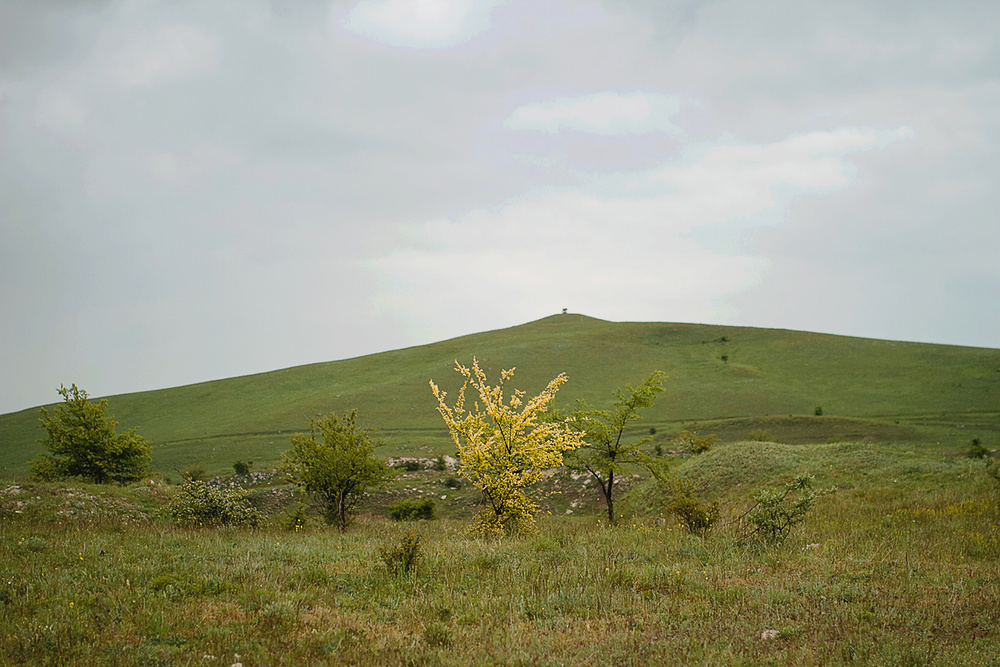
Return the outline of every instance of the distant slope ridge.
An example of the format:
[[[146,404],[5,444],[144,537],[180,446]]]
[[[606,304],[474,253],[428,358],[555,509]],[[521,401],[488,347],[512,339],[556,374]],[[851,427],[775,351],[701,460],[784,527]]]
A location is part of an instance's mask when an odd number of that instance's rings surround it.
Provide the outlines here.
[[[612,322],[566,313],[511,327],[404,349],[173,388],[109,397],[111,408],[123,428],[135,427],[154,443],[154,466],[165,472],[197,461],[220,470],[240,457],[273,463],[288,444],[288,433],[307,429],[311,415],[357,408],[364,423],[380,426],[392,452],[443,453],[452,449],[427,384],[430,378],[452,393],[461,385],[453,368],[456,359],[467,365],[475,355],[493,379],[501,368],[518,367],[511,386],[535,393],[561,371],[570,377],[556,401],[565,407],[581,397],[599,406],[610,405],[616,389],[639,382],[656,369],[667,373],[666,389],[640,426],[671,428],[685,422],[813,415],[818,406],[826,416],[887,420],[892,423],[923,425],[928,419],[939,426],[959,416],[985,432],[996,432],[1000,405],[1000,350],[878,340],[796,331],[731,326],[669,323]],[[37,408],[0,416],[0,471],[23,473],[25,462],[39,454]]]

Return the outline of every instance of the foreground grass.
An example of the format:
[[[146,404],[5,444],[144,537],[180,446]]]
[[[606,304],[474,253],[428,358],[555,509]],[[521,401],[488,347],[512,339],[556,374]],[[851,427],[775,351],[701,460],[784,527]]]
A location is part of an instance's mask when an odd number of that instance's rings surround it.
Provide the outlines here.
[[[765,550],[739,545],[739,526],[730,523],[703,541],[654,516],[635,518],[613,529],[590,517],[543,516],[539,536],[488,542],[465,537],[465,521],[443,520],[406,526],[368,517],[343,536],[314,522],[303,531],[176,528],[162,522],[155,511],[169,491],[162,488],[108,489],[39,485],[6,486],[0,528],[0,664],[160,665],[465,664],[877,664],[908,665],[997,664],[1000,648],[996,611],[1000,596],[999,490],[978,465],[863,445],[790,451],[758,444],[754,454],[793,469],[796,455],[812,466],[834,460],[842,467],[822,474],[847,483],[836,495],[824,499],[788,542]],[[416,573],[391,575],[382,563],[378,548],[395,545],[410,527],[420,534],[425,555]],[[713,457],[684,464],[710,485],[732,474],[724,449]],[[746,493],[723,496],[732,518]],[[743,445],[727,457],[738,464],[748,449]]]

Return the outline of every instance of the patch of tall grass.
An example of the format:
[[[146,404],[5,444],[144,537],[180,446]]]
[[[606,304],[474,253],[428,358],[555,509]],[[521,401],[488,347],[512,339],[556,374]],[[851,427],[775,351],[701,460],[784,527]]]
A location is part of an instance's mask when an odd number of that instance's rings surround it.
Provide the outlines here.
[[[196,528],[169,525],[151,509],[164,505],[173,489],[110,489],[103,501],[96,488],[22,484],[0,497],[0,664],[79,665],[198,664],[224,665],[381,664],[491,665],[504,664],[989,664],[1000,652],[1000,637],[995,620],[1000,584],[995,568],[1000,551],[1000,489],[977,460],[911,454],[894,446],[860,445],[787,446],[756,443],[771,462],[727,489],[732,462],[710,461],[738,445],[721,446],[681,464],[689,475],[701,470],[703,487],[717,493],[724,511],[719,526],[705,538],[695,537],[668,517],[641,514],[610,528],[596,517],[542,516],[538,535],[493,541],[468,538],[465,520],[447,519],[406,525],[369,517],[344,534],[316,522],[290,533],[277,518],[254,531],[238,527]],[[782,543],[767,548],[739,541],[739,526],[726,522],[746,508],[757,486],[777,487],[804,466],[816,470],[818,484],[840,483],[840,492],[821,498]],[[119,521],[104,513],[57,514],[82,493],[148,519]],[[408,533],[418,537],[419,567],[391,572],[381,554],[403,544]]]

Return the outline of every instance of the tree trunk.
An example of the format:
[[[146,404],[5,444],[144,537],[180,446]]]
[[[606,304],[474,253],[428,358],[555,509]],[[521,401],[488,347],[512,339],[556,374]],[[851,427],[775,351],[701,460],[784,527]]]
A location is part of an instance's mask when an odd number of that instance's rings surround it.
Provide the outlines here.
[[[608,513],[608,517],[610,525],[615,525],[615,521],[613,497],[614,473],[613,468],[609,473],[607,488],[606,499]]]
[[[339,516],[338,521],[341,532],[346,532],[347,524],[347,506],[346,499],[342,493],[339,499]]]

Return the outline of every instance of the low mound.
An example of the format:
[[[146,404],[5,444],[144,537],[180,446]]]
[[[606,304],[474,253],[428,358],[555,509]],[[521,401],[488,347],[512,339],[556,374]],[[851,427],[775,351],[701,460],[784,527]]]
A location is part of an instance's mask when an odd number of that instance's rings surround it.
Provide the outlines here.
[[[721,445],[710,451],[686,460],[679,468],[680,473],[693,481],[697,488],[710,495],[716,495],[737,487],[775,484],[792,475],[815,457],[816,446],[791,445],[768,442],[739,442]]]

